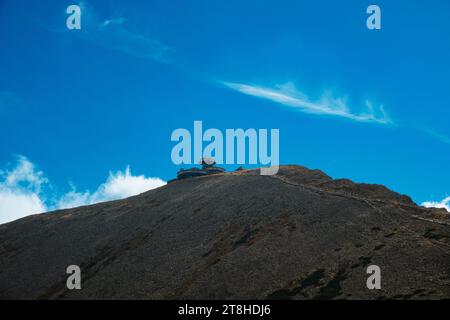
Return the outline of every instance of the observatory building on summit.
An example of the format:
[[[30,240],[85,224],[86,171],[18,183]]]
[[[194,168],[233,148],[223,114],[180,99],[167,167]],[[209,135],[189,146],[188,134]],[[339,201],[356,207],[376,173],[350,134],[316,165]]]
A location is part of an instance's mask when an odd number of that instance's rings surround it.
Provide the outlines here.
[[[225,169],[220,167],[215,166],[216,162],[215,163],[214,159],[208,158],[202,158],[200,162],[201,162],[202,167],[200,170],[199,168],[183,169],[179,170],[177,174],[177,179],[183,179],[193,177],[208,175],[214,174],[221,173],[225,172]]]

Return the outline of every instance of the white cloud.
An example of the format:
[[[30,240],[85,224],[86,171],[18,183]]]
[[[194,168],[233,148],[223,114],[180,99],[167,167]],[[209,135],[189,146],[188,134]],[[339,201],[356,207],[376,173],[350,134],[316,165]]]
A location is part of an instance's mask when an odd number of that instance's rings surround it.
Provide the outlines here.
[[[47,211],[46,207],[40,196],[41,186],[48,182],[41,171],[37,171],[34,165],[24,157],[19,157],[17,164],[14,169],[5,171],[0,171],[0,224],[15,220],[28,215]]]
[[[8,222],[19,219],[26,216],[33,214],[42,213],[46,211],[46,207],[40,198],[36,193],[24,192],[17,190],[4,189],[0,187],[0,224]]]
[[[2,183],[6,188],[20,188],[25,190],[29,190],[33,192],[39,193],[42,185],[47,183],[49,181],[45,177],[42,171],[38,171],[33,163],[29,161],[26,157],[20,156],[19,155],[16,167],[13,170],[4,172],[5,171],[1,171],[0,173],[5,177]]]
[[[221,82],[227,87],[245,94],[272,101],[291,108],[295,110],[308,113],[344,117],[355,121],[364,122],[373,122],[381,124],[390,124],[392,122],[386,113],[382,105],[375,109],[370,101],[366,101],[365,111],[358,114],[352,113],[345,98],[336,98],[328,94],[324,95],[319,101],[313,102],[305,95],[297,90],[294,85],[290,83],[283,85],[275,86],[275,88],[270,88],[245,84],[239,83]]]
[[[49,182],[42,171],[37,170],[34,164],[24,157],[20,156],[14,168],[10,170],[0,171],[0,224],[12,221],[32,214],[41,213],[51,210],[63,209],[113,200],[121,199],[142,193],[149,190],[165,185],[167,183],[158,178],[148,178],[143,175],[133,176],[129,167],[123,172],[110,173],[106,181],[97,188],[95,192],[91,193],[88,191],[78,193],[73,185],[71,191],[58,197],[51,197],[43,191],[43,187],[49,185]],[[45,201],[51,198],[51,201]]]
[[[421,205],[428,208],[432,207],[439,208],[445,208],[449,213],[450,211],[450,196],[449,196],[440,201],[441,202],[431,201],[427,201],[422,203]]]
[[[90,204],[90,195],[89,191],[87,191],[83,193],[77,192],[75,188],[73,188],[73,190],[65,194],[59,199],[55,208],[56,209],[64,209],[77,207],[86,205]]]
[[[129,166],[124,172],[119,171],[115,173],[110,173],[106,182],[99,186],[93,194],[88,191],[82,192],[77,192],[75,188],[70,192],[64,195],[60,200],[58,204],[58,208],[68,208],[96,203],[124,198],[139,194],[152,189],[165,185],[167,183],[158,178],[148,178],[142,175],[138,176],[132,176]]]

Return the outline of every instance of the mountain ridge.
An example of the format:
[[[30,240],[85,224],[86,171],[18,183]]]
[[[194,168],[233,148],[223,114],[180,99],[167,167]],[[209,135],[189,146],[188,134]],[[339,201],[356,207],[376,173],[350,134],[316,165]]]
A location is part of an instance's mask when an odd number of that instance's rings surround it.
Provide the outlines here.
[[[117,298],[148,299],[439,299],[450,297],[450,218],[446,210],[419,207],[407,196],[396,193],[381,185],[355,183],[346,179],[333,179],[321,171],[293,165],[281,166],[277,176],[260,176],[259,169],[238,171],[173,181],[167,185],[130,198],[28,217],[0,226],[0,298],[51,299],[113,299]],[[73,263],[82,269],[82,290],[67,290],[65,268]],[[379,265],[382,271],[382,290],[369,290],[366,286],[366,267],[371,264]]]

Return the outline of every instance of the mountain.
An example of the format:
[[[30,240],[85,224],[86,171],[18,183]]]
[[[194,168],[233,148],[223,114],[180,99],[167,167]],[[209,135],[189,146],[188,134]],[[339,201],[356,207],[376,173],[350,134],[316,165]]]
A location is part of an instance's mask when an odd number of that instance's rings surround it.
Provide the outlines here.
[[[0,298],[15,299],[297,299],[435,299],[450,298],[450,215],[443,209],[429,209],[418,206],[407,196],[398,194],[380,185],[358,184],[346,179],[334,180],[322,172],[299,166],[282,166],[276,176],[260,176],[258,170],[242,170],[174,181],[165,186],[127,199],[31,216],[0,226]],[[66,286],[66,267],[77,264],[81,269],[81,290],[68,290]],[[381,271],[381,289],[369,290],[366,285],[368,265],[378,265]]]

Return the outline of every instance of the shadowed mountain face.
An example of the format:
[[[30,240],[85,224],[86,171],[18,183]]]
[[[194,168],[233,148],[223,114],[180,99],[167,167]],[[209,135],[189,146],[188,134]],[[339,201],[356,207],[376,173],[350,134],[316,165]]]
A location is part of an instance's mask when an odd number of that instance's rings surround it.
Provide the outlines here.
[[[400,195],[378,185],[356,184],[348,180],[333,180],[320,171],[297,166],[282,166],[276,176],[259,176],[259,170],[247,170],[175,181],[165,186],[128,199],[33,216],[0,226],[0,298],[89,299],[93,298],[168,299],[431,299],[450,298],[450,216],[444,209],[426,209],[415,205],[409,197]],[[66,287],[66,268],[70,265],[80,265],[82,289],[69,291]],[[368,265],[378,265],[381,269],[381,290],[369,290],[366,285]]]

